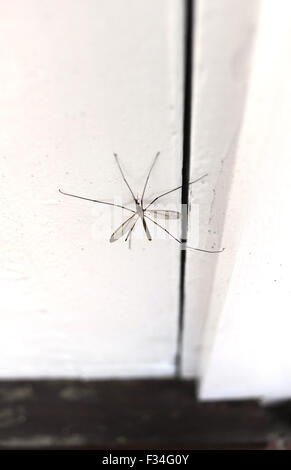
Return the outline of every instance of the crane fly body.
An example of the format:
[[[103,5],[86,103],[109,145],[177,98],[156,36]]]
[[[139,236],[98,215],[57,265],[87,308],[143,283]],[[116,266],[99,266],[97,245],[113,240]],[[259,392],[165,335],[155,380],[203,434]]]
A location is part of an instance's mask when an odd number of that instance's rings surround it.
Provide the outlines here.
[[[185,248],[208,253],[218,253],[224,250],[207,250],[188,246],[181,240],[172,234],[164,227],[158,223],[156,219],[161,219],[165,220],[172,219],[179,219],[181,215],[178,211],[169,210],[149,209],[158,199],[182,188],[182,185],[161,194],[153,199],[150,203],[144,206],[144,198],[148,182],[153,168],[161,152],[158,152],[155,157],[153,162],[150,168],[144,185],[142,195],[140,201],[134,194],[125,176],[119,161],[117,154],[114,154],[115,159],[123,180],[127,186],[135,204],[135,210],[129,208],[122,205],[112,203],[88,198],[65,192],[59,189],[61,194],[93,202],[117,207],[130,212],[131,214],[113,233],[110,238],[110,242],[112,243],[118,240],[126,234],[125,241],[129,240],[130,241],[132,233],[139,219],[141,220],[144,231],[148,241],[152,241],[152,237],[147,223],[149,221],[154,224],[166,233],[172,238],[180,244],[184,245]],[[203,179],[207,174],[204,175],[195,180],[190,182],[189,185],[193,184]]]

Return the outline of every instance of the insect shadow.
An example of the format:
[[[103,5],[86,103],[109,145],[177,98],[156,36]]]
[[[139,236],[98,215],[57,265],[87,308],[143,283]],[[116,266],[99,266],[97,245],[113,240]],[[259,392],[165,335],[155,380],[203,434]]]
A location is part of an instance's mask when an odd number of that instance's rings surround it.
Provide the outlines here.
[[[135,204],[135,210],[129,208],[122,205],[112,203],[88,198],[64,192],[59,188],[59,192],[64,195],[111,206],[118,207],[131,213],[132,215],[121,224],[113,233],[110,238],[111,243],[116,241],[124,235],[126,235],[125,241],[129,240],[130,241],[132,233],[138,221],[140,219],[147,238],[150,242],[152,238],[146,221],[150,221],[157,226],[185,248],[208,253],[221,253],[224,249],[217,250],[208,250],[189,246],[183,241],[172,234],[164,227],[158,223],[155,219],[161,219],[165,220],[172,219],[180,219],[181,213],[177,211],[167,210],[149,209],[157,200],[169,194],[182,188],[182,185],[161,194],[153,199],[153,200],[144,207],[144,197],[149,179],[154,166],[160,154],[159,151],[156,155],[147,175],[143,190],[142,195],[140,200],[135,196],[125,176],[119,161],[117,154],[114,154],[115,159],[123,180],[128,188]],[[207,174],[204,175],[189,183],[189,185],[196,183],[206,177]]]

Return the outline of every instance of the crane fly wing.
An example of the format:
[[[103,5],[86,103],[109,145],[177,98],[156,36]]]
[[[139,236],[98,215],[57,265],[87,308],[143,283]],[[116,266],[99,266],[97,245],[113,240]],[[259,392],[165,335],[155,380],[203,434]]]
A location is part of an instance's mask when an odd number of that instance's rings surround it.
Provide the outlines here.
[[[128,240],[131,235],[132,231],[133,231],[136,224],[138,220],[138,218],[136,218],[134,223],[131,227],[127,234],[126,239],[125,237],[125,242]]]
[[[152,241],[152,238],[147,225],[145,220],[143,216],[142,220],[143,226],[147,237],[149,241]]]
[[[172,219],[179,219],[180,217],[180,212],[171,210],[151,210],[147,209],[146,212],[149,213],[154,216],[155,219],[161,219],[165,220]]]
[[[118,228],[111,236],[110,241],[111,243],[116,241],[128,232],[135,224],[138,216],[137,213],[135,213],[118,227]]]

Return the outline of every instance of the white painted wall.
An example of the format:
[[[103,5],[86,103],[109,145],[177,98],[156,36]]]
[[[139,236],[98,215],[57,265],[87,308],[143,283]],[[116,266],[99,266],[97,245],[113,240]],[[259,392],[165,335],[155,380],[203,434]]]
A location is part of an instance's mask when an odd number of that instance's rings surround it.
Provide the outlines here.
[[[214,294],[212,286],[218,260],[223,263],[225,271],[230,268],[229,257],[229,244],[221,241],[224,230],[225,213],[232,181],[239,137],[244,118],[244,111],[248,95],[249,76],[251,69],[251,61],[259,16],[259,0],[249,0],[242,2],[238,0],[197,0],[196,5],[196,28],[194,54],[195,72],[193,78],[194,82],[193,107],[194,112],[191,151],[191,180],[202,174],[209,173],[207,178],[191,188],[189,202],[190,209],[189,244],[208,249],[217,249],[223,246],[227,246],[227,251],[219,255],[194,252],[187,252],[186,274],[184,352],[183,372],[186,377],[200,376],[201,356],[208,347],[204,334],[212,296],[216,294],[217,303],[224,300],[225,293],[221,290]],[[192,214],[199,207],[199,241],[197,238],[197,220]],[[218,316],[222,306],[217,306]],[[212,329],[212,325],[208,324],[207,329]]]
[[[204,302],[198,316],[205,313],[201,352],[197,369],[201,379],[200,396],[204,400],[260,397],[268,400],[291,397],[291,362],[290,331],[291,327],[290,252],[288,247],[291,234],[291,227],[289,217],[291,196],[290,191],[290,151],[291,65],[290,61],[291,41],[291,3],[283,0],[275,4],[272,0],[264,0],[254,18],[258,18],[256,38],[253,44],[251,66],[247,74],[238,76],[248,79],[243,108],[240,112],[241,123],[235,147],[221,167],[220,177],[213,186],[220,197],[215,199],[215,216],[223,227],[220,233],[226,251],[214,261],[213,276],[209,300]],[[220,128],[230,146],[232,141],[231,126],[222,118]],[[239,31],[239,27],[228,46],[230,51]],[[227,199],[223,199],[226,181],[232,181],[227,188]],[[188,293],[188,316],[190,311],[192,292]],[[213,132],[210,126],[208,146],[212,143]],[[253,8],[253,2],[244,2],[242,6]],[[206,210],[212,216],[212,207]],[[218,120],[212,127],[217,130]],[[235,124],[235,112],[232,117]]]
[[[178,304],[179,246],[170,240],[133,240],[131,252],[122,240],[111,246],[108,242],[112,229],[110,208],[58,195],[57,188],[94,198],[130,200],[127,189],[122,182],[112,156],[113,151],[118,152],[134,189],[140,192],[147,171],[156,152],[161,150],[161,157],[152,176],[148,194],[153,195],[179,184],[181,179],[182,61],[182,3],[178,0],[25,0],[0,1],[0,59],[1,205],[0,255],[1,324],[0,329],[0,377],[79,377],[172,375],[176,343]]]
[[[130,251],[123,241],[110,246],[108,239],[118,224],[109,208],[63,197],[56,192],[58,188],[95,198],[129,202],[128,190],[122,182],[112,156],[113,150],[119,153],[133,187],[140,193],[148,168],[156,152],[161,149],[161,157],[152,176],[148,194],[153,195],[180,184],[181,170],[183,3],[178,0],[61,0],[0,1],[0,77],[1,188],[0,273],[1,318],[0,331],[0,377],[87,377],[168,376],[173,375],[177,332],[179,270],[179,247],[174,241],[162,239],[153,229],[155,240],[151,244],[144,239],[134,239]],[[183,372],[186,377],[201,377],[200,395],[204,399],[259,397],[270,399],[291,396],[289,254],[290,225],[288,218],[290,202],[289,180],[290,92],[291,8],[288,0],[281,0],[275,9],[273,0],[198,0],[194,84],[194,124],[192,146],[192,178],[208,172],[210,176],[191,190],[191,220],[195,222],[196,203],[200,205],[199,241],[195,239],[196,229],[190,226],[190,243],[206,248],[225,246],[227,250],[220,256],[188,252]],[[180,199],[177,194],[167,200],[167,208]]]

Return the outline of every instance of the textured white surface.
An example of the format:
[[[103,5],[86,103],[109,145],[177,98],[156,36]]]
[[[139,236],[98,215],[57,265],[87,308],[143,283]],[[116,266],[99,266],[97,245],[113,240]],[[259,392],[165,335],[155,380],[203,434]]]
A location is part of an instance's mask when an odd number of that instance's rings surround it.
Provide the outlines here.
[[[232,182],[237,146],[244,115],[244,109],[247,95],[250,66],[257,21],[259,16],[259,2],[254,0],[218,0],[198,0],[196,8],[195,63],[193,108],[194,107],[192,142],[192,153],[191,170],[192,178],[208,172],[208,176],[203,182],[192,187],[189,202],[192,213],[196,203],[200,206],[199,246],[208,249],[226,246],[227,250],[220,255],[188,252],[186,268],[186,282],[184,350],[183,372],[185,376],[199,375],[202,356],[212,343],[212,339],[205,338],[205,324],[208,319],[211,297],[215,296],[218,317],[221,309],[218,302],[223,301],[227,285],[213,293],[212,285],[218,260],[224,265],[224,275],[228,277],[227,270],[231,268],[229,257],[229,244],[221,241],[224,229],[225,212]],[[190,219],[193,223],[189,228],[189,241],[196,237],[197,229],[194,223],[196,219],[190,214]],[[215,331],[215,322],[207,325],[207,330]],[[197,239],[192,244],[198,245]]]
[[[179,246],[173,241],[157,240],[150,243],[145,240],[133,240],[131,252],[123,240],[111,246],[108,241],[111,233],[111,208],[58,195],[58,188],[93,198],[129,200],[127,189],[122,182],[112,156],[113,151],[118,152],[134,189],[140,191],[149,166],[156,152],[161,150],[161,157],[153,173],[148,194],[156,194],[179,184],[181,179],[182,36],[182,3],[178,0],[61,0],[14,0],[0,3],[0,52],[1,212],[0,251],[1,262],[0,283],[1,294],[0,377],[74,376],[78,377],[172,375],[177,332],[179,257]]]
[[[219,258],[213,289],[210,321],[216,323],[215,334],[212,338],[212,347],[204,357],[201,397],[207,399],[262,397],[269,400],[291,397],[291,353],[290,332],[291,328],[290,251],[291,226],[290,221],[290,144],[291,128],[290,121],[291,93],[290,89],[291,75],[290,53],[291,49],[291,4],[287,1],[280,1],[280,8],[274,8],[274,1],[264,0],[262,6],[248,96],[239,148],[225,222],[225,243],[228,247],[227,263],[232,265],[231,275],[227,276],[229,268]],[[219,316],[217,299],[222,291],[226,293]]]
[[[197,44],[198,48],[196,84],[196,117],[194,130],[193,167],[198,169],[195,173],[210,171],[209,182],[192,192],[191,199],[192,205],[198,199],[206,202],[201,211],[201,242],[207,239],[210,245],[222,235],[222,244],[227,250],[219,256],[193,255],[188,257],[187,272],[185,350],[184,375],[199,375],[201,380],[200,397],[205,400],[255,398],[262,397],[267,400],[291,397],[291,357],[290,334],[291,326],[290,253],[289,244],[291,236],[290,211],[290,152],[291,64],[290,60],[291,42],[291,3],[283,0],[276,4],[271,0],[261,2],[225,0],[218,2],[198,1],[198,27]]]

